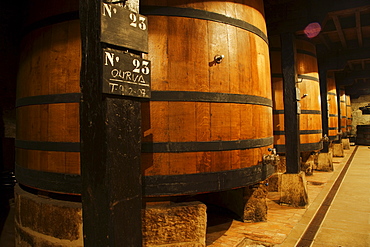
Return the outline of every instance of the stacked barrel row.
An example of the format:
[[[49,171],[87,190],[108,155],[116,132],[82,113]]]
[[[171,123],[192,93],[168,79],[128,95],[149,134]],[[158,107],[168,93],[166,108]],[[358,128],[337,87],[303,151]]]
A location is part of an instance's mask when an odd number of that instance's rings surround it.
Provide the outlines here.
[[[149,58],[152,62],[152,99],[142,104],[142,152],[143,191],[145,196],[183,195],[225,190],[241,187],[260,182],[273,173],[273,167],[268,171],[262,168],[262,158],[273,145],[272,120],[272,96],[271,91],[268,42],[262,0],[244,0],[236,2],[222,1],[148,1],[141,1],[143,14],[148,17],[149,49]],[[80,26],[78,15],[78,1],[70,0],[45,4],[37,1],[29,1],[29,10],[22,44],[17,89],[17,135],[16,148],[17,178],[22,187],[69,195],[81,195],[80,158],[80,121],[79,106],[81,97],[80,82],[81,47]],[[17,209],[28,210],[21,205]],[[218,56],[224,60],[214,60]]]
[[[316,53],[315,46],[307,41],[296,39],[296,65],[298,77],[298,88],[300,92],[299,99],[301,109],[300,114],[300,149],[303,153],[322,149],[322,134],[321,113],[320,90]],[[274,128],[274,145],[279,153],[285,153],[284,107],[283,98],[283,80],[281,64],[281,47],[279,37],[272,37],[270,40],[270,48],[272,78],[273,96],[274,110],[273,114],[274,118],[273,124]]]
[[[271,64],[273,95],[272,99],[269,49],[262,0],[220,1],[164,1],[142,0],[142,12],[148,17],[149,41],[149,58],[152,62],[152,99],[142,104],[142,171],[145,196],[168,196],[221,191],[246,186],[265,179],[273,172],[262,170],[262,158],[274,144],[280,154],[285,152],[285,138],[281,46],[278,38],[271,38]],[[27,32],[23,37],[17,89],[17,132],[16,149],[17,179],[22,186],[42,191],[77,195],[81,195],[80,162],[80,121],[79,106],[81,97],[80,82],[81,42],[78,15],[78,1],[70,0],[47,5],[31,0],[26,25]],[[307,41],[296,39],[298,84],[301,110],[300,115],[300,150],[308,152],[322,149],[322,129],[321,122],[320,89],[315,46]],[[330,127],[335,129],[334,120],[330,119]],[[224,58],[216,61],[215,57]]]

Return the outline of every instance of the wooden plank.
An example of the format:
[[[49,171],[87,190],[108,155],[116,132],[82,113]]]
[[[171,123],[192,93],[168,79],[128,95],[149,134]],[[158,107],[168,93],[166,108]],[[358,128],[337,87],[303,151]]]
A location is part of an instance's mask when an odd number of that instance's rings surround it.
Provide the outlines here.
[[[168,35],[161,35],[163,30],[168,30],[168,25],[170,24],[169,17],[149,16],[148,19],[152,24],[149,28],[149,50],[151,51],[148,55],[148,59],[152,61],[152,71],[159,71],[159,73],[152,73],[152,91],[165,91],[169,90],[169,82],[168,78],[170,71],[167,54],[168,44]],[[161,102],[155,102],[154,101],[142,103],[142,117],[144,142],[168,142],[169,138],[168,134],[169,128],[169,123],[168,119],[169,113],[169,102],[165,101]],[[142,153],[142,160],[144,175],[146,176],[158,174],[169,174],[170,166],[169,159],[170,153]],[[157,0],[155,4],[159,4]]]
[[[359,12],[368,12],[370,10],[370,6],[369,5],[363,6],[361,3],[361,1],[358,2],[361,4],[360,7],[356,7],[352,8],[344,9],[331,12],[328,14],[329,16],[333,15],[344,16],[353,15],[353,13],[358,11]]]
[[[300,125],[299,116],[297,113],[296,88],[297,77],[296,68],[296,59],[295,38],[292,33],[285,33],[281,34],[282,58],[283,86],[284,90],[284,120],[286,155],[286,173],[300,173],[300,150],[299,152],[300,140],[299,127]]]
[[[193,38],[196,45],[193,49],[191,55],[191,60],[194,61],[194,77],[192,78],[197,85],[198,91],[205,92],[209,92],[211,91],[209,83],[209,68],[207,63],[210,55],[208,50],[209,44],[208,37],[207,37],[208,29],[207,21],[194,19],[195,25]],[[211,103],[205,102],[195,102],[196,114],[196,142],[206,142],[210,141],[211,129],[210,119]],[[211,152],[197,152],[197,173],[204,172],[210,172],[211,168]],[[188,3],[188,7],[201,9],[205,9],[203,1],[198,3]]]
[[[238,28],[231,25],[227,27],[228,45],[229,46],[227,54],[227,58],[237,58],[235,59],[228,59],[227,61],[229,68],[229,79],[230,81],[229,92],[235,94],[240,94],[240,75],[238,69],[239,65],[242,60],[239,56],[239,51],[241,51],[241,47],[239,45],[240,39],[246,35],[242,35],[240,38],[238,35]],[[240,140],[241,136],[241,126],[242,116],[241,112],[242,106],[238,104],[232,104],[230,107],[230,140]],[[241,167],[240,160],[241,150],[235,150],[230,152],[230,169],[240,169]],[[226,14],[229,16],[233,16],[236,18],[240,18],[236,15],[238,10],[234,4],[228,3],[226,6]]]
[[[69,21],[68,24],[69,28],[68,29],[68,54],[70,54],[68,64],[69,62],[70,71],[68,74],[68,82],[66,86],[66,92],[72,93],[73,92],[80,92],[80,74],[81,52],[81,45],[80,28],[80,24],[78,19],[74,21]]]
[[[228,70],[229,66],[228,59],[229,61],[228,52],[229,48],[227,43],[228,33],[227,25],[209,21],[208,24],[209,61],[212,61],[216,55],[224,55],[225,57],[221,63],[214,66],[210,67],[209,71],[210,75],[210,90],[213,92],[228,93],[230,89],[230,80]],[[222,140],[230,140],[231,136],[230,126],[231,114],[230,104],[211,103],[210,115],[211,125],[211,141]],[[232,153],[225,151],[211,153],[212,164],[211,171],[229,170],[231,167],[230,162]],[[206,10],[212,9],[213,12],[221,14],[226,14],[226,4],[222,2],[218,2],[210,6],[206,6]]]
[[[48,136],[49,124],[48,120],[49,110],[49,104],[45,104],[45,105],[34,106],[39,108],[40,114],[40,134],[39,140],[42,141],[48,141]],[[49,159],[49,157],[48,152],[44,151],[35,151],[35,152],[38,156],[40,160],[40,162],[39,169],[42,170],[46,171],[48,167]]]
[[[197,37],[193,30],[197,29],[195,20],[188,18],[174,17],[168,27],[168,40],[169,68],[168,75],[169,89],[175,91],[199,91],[196,78],[193,72],[198,70],[194,68],[195,63],[187,61],[199,61],[195,54],[198,44],[196,41]],[[169,130],[168,134],[170,142],[191,142],[196,140],[196,102],[169,102],[168,116],[169,126]],[[197,167],[197,154],[192,152],[187,153],[173,153],[169,155],[170,174],[179,174],[196,173]]]

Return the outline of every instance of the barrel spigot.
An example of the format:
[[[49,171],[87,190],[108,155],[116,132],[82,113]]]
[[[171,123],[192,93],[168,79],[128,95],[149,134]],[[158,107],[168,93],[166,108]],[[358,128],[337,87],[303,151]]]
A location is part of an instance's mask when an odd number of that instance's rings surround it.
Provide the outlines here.
[[[277,166],[280,161],[280,158],[278,154],[276,154],[276,149],[274,148],[268,148],[268,151],[272,153],[267,155],[265,153],[263,156],[263,162],[264,164],[268,164],[272,165]]]
[[[329,142],[330,140],[328,136],[327,135],[326,133],[322,138],[321,141],[324,142]]]

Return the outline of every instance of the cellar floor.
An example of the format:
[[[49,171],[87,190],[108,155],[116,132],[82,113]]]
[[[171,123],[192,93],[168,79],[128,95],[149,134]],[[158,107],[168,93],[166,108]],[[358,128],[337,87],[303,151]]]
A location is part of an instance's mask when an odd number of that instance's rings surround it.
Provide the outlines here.
[[[207,237],[207,247],[220,247],[273,246],[292,247],[296,246],[305,247],[313,246],[318,247],[328,246],[339,247],[349,246],[353,247],[360,246],[370,246],[370,146],[358,146],[352,161],[348,159],[356,148],[352,145],[349,150],[345,150],[344,158],[334,157],[334,172],[328,172],[314,171],[313,176],[306,176],[308,191],[309,205],[304,208],[295,208],[279,204],[279,192],[268,192],[268,213],[266,222],[252,223],[244,223],[240,221],[233,220],[209,227]],[[348,160],[349,166],[342,182],[328,210],[324,219],[320,224],[317,233],[312,238],[309,244],[303,243],[302,236],[323,203]]]
[[[244,247],[251,246],[288,247],[299,246],[306,247],[310,246],[319,247],[370,246],[370,150],[369,146],[359,146],[351,162],[343,180],[321,224],[310,245],[306,245],[299,242],[333,186],[356,147],[351,146],[350,150],[345,150],[344,158],[334,157],[334,172],[328,172],[314,171],[313,176],[306,176],[309,201],[309,205],[304,208],[295,208],[279,204],[279,192],[268,192],[268,213],[266,222],[252,223],[245,223],[235,220],[225,215],[212,216],[214,224],[207,229],[207,236],[206,243],[208,247]],[[14,232],[11,218],[14,209],[11,209],[0,238],[0,246],[9,247],[14,247]]]

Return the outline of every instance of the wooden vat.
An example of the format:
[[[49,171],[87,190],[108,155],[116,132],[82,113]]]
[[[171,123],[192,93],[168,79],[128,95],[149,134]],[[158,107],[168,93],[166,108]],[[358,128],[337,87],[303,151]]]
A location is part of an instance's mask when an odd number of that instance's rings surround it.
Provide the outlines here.
[[[149,27],[149,58],[152,62],[152,99],[143,105],[143,170],[147,181],[153,177],[163,179],[165,188],[166,181],[175,187],[183,187],[179,193],[194,193],[223,190],[247,185],[264,178],[257,171],[263,155],[273,143],[272,128],[272,107],[268,47],[262,1],[241,1],[237,3],[226,1],[168,1],[166,5],[162,2],[143,0],[140,12],[148,17]],[[218,55],[225,55],[221,63],[215,63],[213,58]],[[250,178],[245,177],[246,171],[250,172]],[[169,190],[159,194],[172,194]],[[157,191],[149,194],[158,194],[158,187]]]
[[[346,117],[347,115],[346,127],[347,135],[351,135],[352,127],[352,111],[351,104],[350,95],[346,95]]]
[[[46,6],[44,1],[27,1],[28,7],[24,34],[21,45],[20,59],[17,82],[16,118],[17,122],[16,143],[16,174],[17,182],[22,186],[16,188],[16,214],[20,216],[15,218],[15,246],[33,246],[37,243],[41,243],[46,246],[83,246],[81,208],[81,203],[74,202],[80,200],[78,196],[73,196],[81,193],[80,164],[80,127],[79,123],[80,85],[81,42],[78,15],[78,1],[49,1]],[[48,192],[66,193],[70,195],[58,195],[60,200],[54,200],[54,194]],[[47,192],[50,198],[41,198],[36,195]],[[58,223],[54,224],[56,219]]]
[[[322,136],[321,113],[320,90],[315,46],[307,41],[296,39],[296,65],[298,77],[298,87],[300,91],[301,98],[300,102],[301,106],[300,123],[300,148],[301,152],[308,152],[322,149],[322,144],[321,140]],[[285,141],[284,118],[283,87],[283,79],[281,65],[281,49],[280,40],[277,36],[270,39],[271,49],[270,47],[273,93],[273,110],[274,145],[279,153],[285,153]]]
[[[347,134],[347,113],[346,98],[345,91],[342,89],[340,89],[340,127],[342,136],[346,136]]]
[[[198,2],[176,1],[163,6],[155,1],[142,1],[141,11],[149,17],[149,58],[152,62],[152,100],[143,104],[142,111],[143,146],[142,163],[144,196],[153,196],[191,194],[231,189],[259,182],[274,172],[272,167],[267,169],[262,167],[262,158],[273,144],[272,125],[272,106],[268,47],[262,1],[222,2]],[[40,13],[29,18],[27,24],[29,28],[24,38],[18,80],[17,105],[17,179],[23,185],[41,190],[77,195],[81,194],[79,117],[80,87],[79,83],[81,50],[77,0],[58,4],[49,4],[47,10],[36,4],[32,6],[29,13]],[[215,55],[225,55],[220,64],[214,61]]]
[[[26,19],[25,32],[22,40],[20,61],[17,82],[17,99],[16,103],[17,109],[16,158],[16,168],[17,180],[22,184],[31,187],[53,191],[65,190],[72,194],[79,193],[79,186],[73,185],[68,186],[68,182],[63,183],[70,188],[58,187],[59,177],[51,179],[48,175],[59,175],[62,180],[64,174],[68,174],[75,179],[80,172],[79,104],[80,100],[80,73],[81,53],[80,30],[78,16],[78,1],[65,1],[64,4],[51,3],[46,7],[41,1],[29,2],[29,15]]]
[[[356,141],[356,145],[369,145],[370,147],[370,125],[357,125],[357,132]]]
[[[332,71],[328,71],[327,74],[327,96],[329,116],[328,126],[329,128],[328,137],[332,140],[336,139],[338,135],[339,130],[338,123],[338,112],[337,93],[334,74],[334,72]]]

